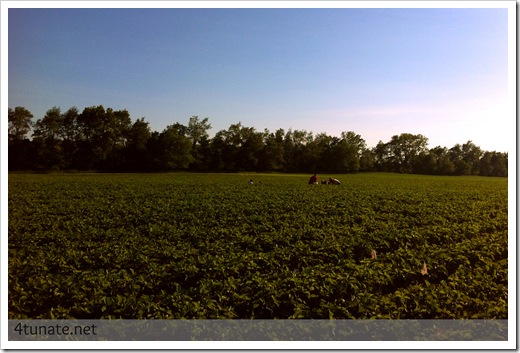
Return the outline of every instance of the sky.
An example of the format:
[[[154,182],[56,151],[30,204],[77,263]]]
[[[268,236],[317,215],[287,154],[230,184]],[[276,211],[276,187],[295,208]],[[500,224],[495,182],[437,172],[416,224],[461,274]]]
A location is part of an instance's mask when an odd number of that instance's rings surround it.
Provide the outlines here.
[[[47,110],[55,106],[64,111],[74,106],[81,112],[85,107],[102,105],[116,110],[127,109],[133,121],[144,117],[153,131],[159,131],[176,122],[187,124],[191,116],[208,117],[212,126],[210,136],[239,122],[258,131],[301,130],[338,136],[344,131],[355,131],[373,148],[379,141],[388,142],[392,136],[404,133],[422,134],[429,139],[429,147],[451,147],[471,141],[486,151],[512,152],[516,145],[516,118],[508,70],[508,8],[241,8],[188,9],[170,8],[8,8],[8,107],[24,106],[37,118],[43,118]]]

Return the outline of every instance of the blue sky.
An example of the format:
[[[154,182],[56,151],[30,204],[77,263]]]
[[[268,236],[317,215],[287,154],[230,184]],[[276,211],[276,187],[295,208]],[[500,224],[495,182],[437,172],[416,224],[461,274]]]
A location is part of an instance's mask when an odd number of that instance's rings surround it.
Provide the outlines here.
[[[175,122],[187,124],[190,116],[208,117],[213,127],[211,135],[239,121],[260,131],[266,128],[273,132],[278,128],[322,132],[337,136],[343,131],[356,131],[373,147],[379,141],[388,142],[393,135],[407,132],[426,135],[432,148],[438,145],[448,147],[471,140],[485,150],[512,151],[515,146],[515,109],[508,110],[508,11],[504,8],[348,9],[73,9],[8,9],[9,62],[8,107],[24,106],[40,119],[48,109],[58,105],[64,111],[75,105],[79,110],[96,105],[129,110],[133,121],[144,116],[156,132]]]

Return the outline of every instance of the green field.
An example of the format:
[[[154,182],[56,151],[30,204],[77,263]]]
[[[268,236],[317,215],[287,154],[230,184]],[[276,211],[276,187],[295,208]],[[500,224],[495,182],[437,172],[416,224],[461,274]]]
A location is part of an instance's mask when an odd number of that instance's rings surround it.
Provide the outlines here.
[[[136,318],[206,319],[295,318],[417,319],[486,318],[506,319],[508,295],[508,178],[470,177],[442,177],[390,174],[339,175],[342,185],[307,185],[308,175],[250,174],[173,174],[10,174],[8,195],[9,263],[9,318]]]

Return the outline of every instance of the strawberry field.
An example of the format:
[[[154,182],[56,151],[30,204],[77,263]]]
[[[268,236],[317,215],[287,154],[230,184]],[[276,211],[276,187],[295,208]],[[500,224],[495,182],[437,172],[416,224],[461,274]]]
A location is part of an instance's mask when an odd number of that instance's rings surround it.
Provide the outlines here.
[[[508,178],[472,177],[442,177],[389,174],[336,175],[342,185],[307,185],[309,175],[229,174],[184,174],[91,174],[9,175],[8,214],[8,300],[9,318],[63,318],[258,319],[287,318],[342,319],[451,319],[455,318],[508,319]]]

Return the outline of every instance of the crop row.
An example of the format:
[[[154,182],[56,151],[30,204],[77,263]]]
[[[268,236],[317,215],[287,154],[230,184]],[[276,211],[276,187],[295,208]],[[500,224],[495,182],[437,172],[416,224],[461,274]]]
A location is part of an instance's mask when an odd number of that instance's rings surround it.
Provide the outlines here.
[[[9,317],[14,318],[373,318],[507,318],[507,179],[421,177],[386,175],[344,176],[342,186],[308,186],[304,176],[255,176],[263,182],[247,185],[248,176],[236,175],[163,174],[159,175],[10,175],[9,183]],[[425,263],[427,274],[420,273]]]

